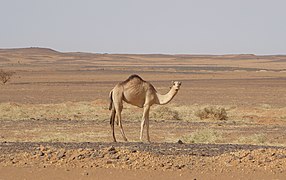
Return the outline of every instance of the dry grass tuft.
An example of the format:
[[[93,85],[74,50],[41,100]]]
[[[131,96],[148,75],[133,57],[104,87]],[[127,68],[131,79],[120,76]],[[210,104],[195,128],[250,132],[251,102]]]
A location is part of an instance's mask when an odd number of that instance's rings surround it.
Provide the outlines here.
[[[262,145],[266,145],[268,143],[267,140],[267,136],[264,134],[256,134],[246,137],[244,136],[239,138],[238,143],[243,144],[247,144]]]
[[[172,108],[165,106],[157,106],[150,114],[150,118],[157,120],[180,120],[179,116],[179,112],[176,110]]]
[[[204,128],[206,129],[197,130],[192,133],[188,136],[186,136],[182,138],[184,142],[191,143],[221,143],[223,139],[222,132],[216,131],[212,129],[208,128]]]
[[[2,84],[6,84],[9,80],[10,81],[11,78],[15,73],[11,71],[5,71],[1,69],[0,72],[0,80]]]
[[[0,120],[29,120],[33,119],[38,120],[59,120],[57,119],[66,120],[104,120],[109,118],[109,113],[108,109],[103,106],[96,105],[98,102],[64,102],[66,103],[52,104],[29,104],[7,103],[0,103]]]
[[[206,107],[201,110],[196,111],[195,114],[198,117],[202,120],[205,119],[223,120],[227,120],[228,118],[227,113],[225,109],[226,108],[220,107],[208,106],[210,107]]]

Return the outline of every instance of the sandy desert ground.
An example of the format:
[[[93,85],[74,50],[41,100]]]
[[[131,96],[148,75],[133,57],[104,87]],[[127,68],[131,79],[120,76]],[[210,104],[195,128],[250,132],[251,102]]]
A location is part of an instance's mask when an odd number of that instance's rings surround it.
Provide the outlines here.
[[[283,179],[286,175],[286,73],[286,56],[258,56],[250,54],[234,55],[195,55],[131,54],[96,54],[75,52],[63,53],[43,48],[26,48],[22,49],[0,49],[0,70],[15,72],[10,81],[0,87],[0,179],[34,179],[40,177],[44,179],[109,179],[116,175],[120,179],[132,179],[136,178],[147,179],[231,179]],[[112,143],[111,131],[109,123],[108,94],[115,84],[126,79],[130,74],[137,74],[154,85],[158,92],[163,94],[168,92],[172,80],[182,81],[182,86],[178,94],[168,105],[152,107],[150,115],[150,131],[152,144],[139,142],[139,132],[142,109],[125,104],[123,112],[123,125],[130,143],[124,143],[117,126],[116,135],[120,143]],[[212,118],[200,118],[199,112],[211,107],[215,109],[224,109],[226,114],[225,121]]]

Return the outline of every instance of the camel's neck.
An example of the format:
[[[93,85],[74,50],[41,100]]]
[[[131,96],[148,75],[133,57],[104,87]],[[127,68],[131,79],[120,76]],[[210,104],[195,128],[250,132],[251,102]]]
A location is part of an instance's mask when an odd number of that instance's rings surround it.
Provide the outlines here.
[[[157,104],[163,105],[169,103],[177,93],[177,91],[173,88],[171,88],[169,92],[167,94],[163,95],[162,95],[158,93],[156,93],[158,100]]]

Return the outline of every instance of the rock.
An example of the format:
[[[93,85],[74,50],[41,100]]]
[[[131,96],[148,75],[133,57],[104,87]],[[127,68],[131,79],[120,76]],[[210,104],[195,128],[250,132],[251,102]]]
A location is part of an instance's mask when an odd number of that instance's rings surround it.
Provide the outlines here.
[[[282,159],[286,158],[286,155],[282,154],[277,154],[273,156],[276,156],[274,157],[278,159]]]
[[[181,140],[177,140],[179,141],[176,143],[180,144],[184,144],[185,143]]]
[[[114,162],[110,160],[108,160],[107,159],[106,164],[112,164]]]
[[[83,156],[85,155],[80,154],[77,156],[78,161],[79,160],[86,158]]]
[[[107,150],[109,154],[116,154],[117,152],[114,146],[110,146]]]
[[[248,158],[248,160],[253,160],[254,159],[253,156],[249,155]]]
[[[109,154],[116,154],[118,152],[114,150],[115,151],[109,151]]]
[[[104,154],[100,154],[99,153],[98,158],[104,158]]]
[[[120,156],[119,155],[115,155],[115,156],[110,157],[113,159],[120,159]]]
[[[52,157],[52,153],[50,152],[48,152],[46,153],[48,158],[50,159]]]
[[[269,163],[270,161],[271,163],[271,159],[267,158],[266,157],[265,162]]]
[[[65,151],[61,151],[57,153],[57,158],[60,159],[64,157],[65,155]]]
[[[115,147],[113,146],[110,147],[106,150],[111,151],[115,151]]]
[[[77,156],[76,152],[75,154],[74,152],[70,157],[71,160],[75,160]]]
[[[173,166],[173,163],[171,162],[167,165],[172,166]]]
[[[95,152],[91,154],[90,157],[95,158],[99,156],[100,154],[97,152]]]
[[[39,150],[41,151],[45,151],[47,149],[42,145],[40,145]]]
[[[90,174],[88,172],[84,172],[84,173],[82,174],[86,176]]]
[[[91,154],[87,153],[89,154],[85,154],[84,157],[85,158],[90,158],[91,156]]]
[[[83,150],[83,148],[79,148],[78,151],[78,152],[82,152]]]

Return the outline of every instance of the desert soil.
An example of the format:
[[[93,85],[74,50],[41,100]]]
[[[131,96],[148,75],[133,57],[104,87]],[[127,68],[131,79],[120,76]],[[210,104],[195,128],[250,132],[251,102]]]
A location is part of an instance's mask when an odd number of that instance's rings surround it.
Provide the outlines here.
[[[286,105],[286,56],[225,55],[221,56],[201,55],[139,55],[117,54],[61,53],[50,49],[36,48],[24,49],[0,49],[0,69],[16,72],[9,83],[0,86],[0,179],[115,179],[152,179],[285,179],[286,175]],[[160,93],[167,93],[172,80],[182,80],[182,87],[178,94],[166,109],[153,108],[150,125],[151,143],[138,143],[141,109],[125,106],[123,117],[123,123],[129,142],[123,142],[117,127],[116,132],[119,143],[112,143],[109,121],[108,100],[108,93],[116,83],[125,79],[132,74],[138,74],[153,84]],[[227,108],[228,120],[201,119],[195,116],[196,111],[208,106],[217,106]],[[200,132],[210,133],[207,138],[197,142],[196,135]]]

